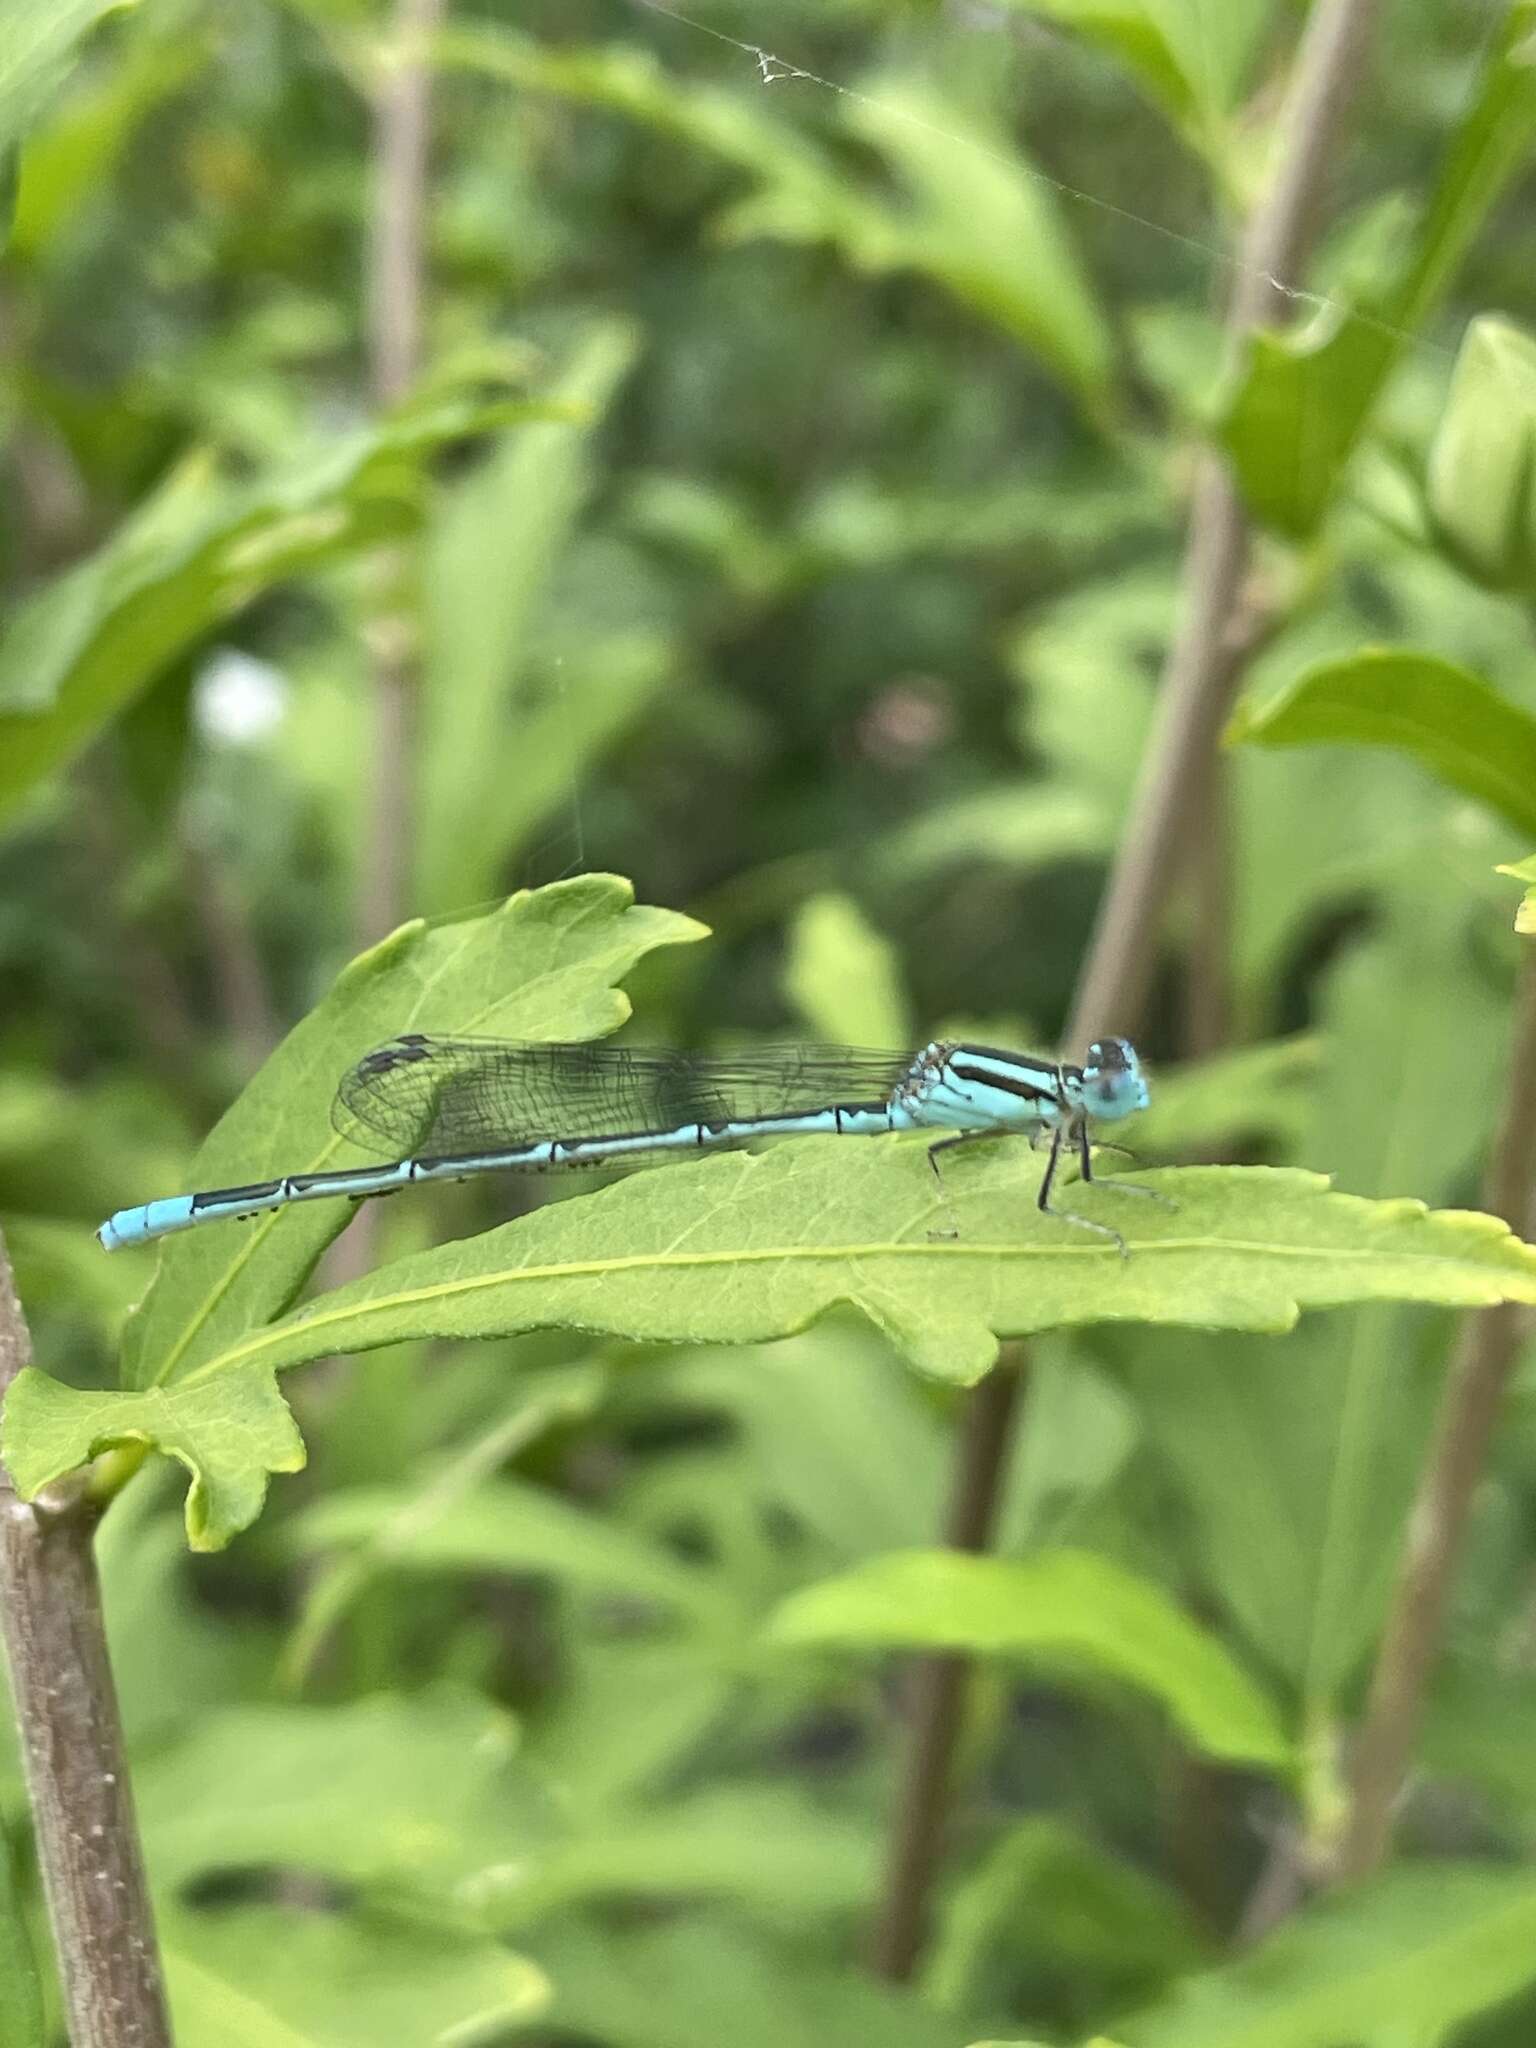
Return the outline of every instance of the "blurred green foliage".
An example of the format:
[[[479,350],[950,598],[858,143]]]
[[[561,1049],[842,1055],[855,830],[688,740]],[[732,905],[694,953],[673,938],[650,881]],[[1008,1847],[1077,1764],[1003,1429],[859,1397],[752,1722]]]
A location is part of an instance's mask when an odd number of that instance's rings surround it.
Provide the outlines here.
[[[43,1366],[8,1415],[10,1460],[33,1483],[111,1443],[168,1448],[193,1477],[148,1460],[104,1519],[98,1552],[183,2048],[526,2040],[556,2048],[959,2048],[983,2036],[1149,2048],[1517,2048],[1536,2026],[1529,1608],[1536,1456],[1527,1364],[1480,1492],[1398,1865],[1360,1892],[1308,1903],[1250,1953],[1244,1912],[1292,1841],[1322,1859],[1454,1327],[1442,1304],[1488,1298],[1526,1258],[1480,1223],[1326,1199],[1301,1167],[1356,1196],[1474,1207],[1503,1091],[1519,894],[1536,828],[1532,372],[1536,6],[1385,8],[1322,247],[1287,330],[1224,346],[1234,229],[1271,169],[1299,11],[1256,0],[692,0],[463,0],[434,45],[423,374],[399,407],[373,406],[366,364],[374,87],[401,52],[374,0],[14,0],[0,12],[0,806],[0,1209]],[[1032,1267],[922,1243],[902,1267],[849,1258],[836,1231],[931,1197],[920,1152],[804,1147],[591,1189],[473,1184],[388,1205],[363,1279],[322,1205],[107,1262],[90,1232],[108,1210],[158,1193],[341,1158],[326,1112],[339,1064],[410,1024],[528,1036],[634,1035],[713,1049],[762,1036],[1054,1043],[1139,765],[1175,611],[1192,454],[1206,434],[1226,450],[1263,533],[1252,574],[1266,613],[1225,755],[1225,1042],[1195,1028],[1210,906],[1191,888],[1173,903],[1144,1042],[1158,1091],[1138,1142],[1180,1188],[1188,1265],[1061,1259],[1022,1145],[956,1164],[951,1199]],[[882,1985],[860,1963],[886,1868],[903,1709],[882,1648],[981,1648],[923,1964],[912,1987]],[[992,1560],[936,1554],[963,1378],[1004,1334],[1040,1325]],[[404,929],[354,960],[379,765],[372,671],[387,656],[415,670]],[[28,2048],[59,2040],[34,1864],[0,1844],[0,2037]],[[594,1279],[594,1258],[706,1234],[739,1186],[718,1275]],[[815,1287],[750,1265],[792,1213],[829,1260]],[[0,1819],[20,1846],[26,1802],[0,1733]],[[1275,1335],[1296,1305],[1375,1298]],[[506,1280],[536,1246],[544,1295]]]

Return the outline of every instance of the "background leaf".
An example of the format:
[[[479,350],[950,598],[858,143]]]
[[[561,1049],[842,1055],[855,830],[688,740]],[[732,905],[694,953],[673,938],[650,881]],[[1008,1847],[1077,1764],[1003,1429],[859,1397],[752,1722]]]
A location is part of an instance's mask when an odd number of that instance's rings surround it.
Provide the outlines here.
[[[1153,1694],[1194,1745],[1224,1758],[1278,1767],[1289,1757],[1289,1743],[1273,1707],[1256,1686],[1157,1589],[1099,1558],[1064,1551],[1018,1560],[930,1551],[885,1557],[845,1577],[797,1592],[773,1620],[773,1636],[782,1643],[961,1650],[1063,1663],[1114,1677]]]
[[[1528,836],[1536,827],[1536,720],[1470,673],[1432,655],[1410,650],[1369,650],[1304,671],[1280,699],[1240,708],[1229,730],[1229,740],[1273,746],[1334,742],[1393,747],[1417,760],[1448,785],[1486,803],[1515,828]]]

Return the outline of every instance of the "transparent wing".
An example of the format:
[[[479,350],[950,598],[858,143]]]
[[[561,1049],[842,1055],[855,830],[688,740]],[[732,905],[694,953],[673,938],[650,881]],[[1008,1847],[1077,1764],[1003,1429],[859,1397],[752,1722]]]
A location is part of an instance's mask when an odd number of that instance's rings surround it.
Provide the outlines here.
[[[555,1138],[616,1135],[846,1104],[884,1101],[912,1066],[912,1055],[837,1046],[764,1046],[716,1057],[601,1042],[539,1043],[405,1034],[365,1055],[340,1082],[331,1117],[337,1131],[372,1150],[384,1148],[394,1155],[449,1156]]]

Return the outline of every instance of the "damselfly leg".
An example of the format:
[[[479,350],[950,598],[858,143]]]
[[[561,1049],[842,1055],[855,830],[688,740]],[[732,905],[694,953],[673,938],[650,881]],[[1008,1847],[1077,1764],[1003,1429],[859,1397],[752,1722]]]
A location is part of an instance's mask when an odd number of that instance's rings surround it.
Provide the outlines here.
[[[1074,1134],[1079,1156],[1081,1179],[1087,1183],[1150,1199],[1171,1210],[1177,1207],[1176,1203],[1161,1191],[1122,1180],[1094,1174],[1092,1163],[1092,1149],[1086,1124],[1080,1122]],[[1134,1158],[1126,1147],[1100,1144],[1100,1149],[1117,1151]]]
[[[950,1227],[943,1230],[931,1230],[928,1234],[933,1241],[955,1241],[960,1235],[957,1219],[949,1203],[937,1154],[980,1142],[994,1139],[1001,1134],[992,1130],[976,1132],[968,1132],[933,1142],[927,1149],[927,1158],[938,1188],[941,1207],[950,1220]]]

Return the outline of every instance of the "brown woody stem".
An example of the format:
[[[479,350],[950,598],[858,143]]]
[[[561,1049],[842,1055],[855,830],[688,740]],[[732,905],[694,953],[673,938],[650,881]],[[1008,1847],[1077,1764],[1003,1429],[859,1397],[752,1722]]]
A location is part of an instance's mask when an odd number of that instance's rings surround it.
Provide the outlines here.
[[[1134,1033],[1145,1006],[1191,798],[1205,783],[1252,633],[1243,589],[1251,537],[1248,519],[1226,465],[1213,450],[1200,459],[1192,500],[1182,581],[1181,623],[1165,665],[1156,721],[1082,970],[1066,1038],[1072,1056],[1103,1031]],[[1333,154],[1359,82],[1379,0],[1318,0],[1307,20],[1278,128],[1278,154],[1270,184],[1241,238],[1226,325],[1231,344],[1260,324],[1282,324],[1293,303],[1289,294],[1313,241]],[[880,1922],[879,1960],[884,1974],[901,1981],[912,1974],[942,1840],[942,1821],[949,1797],[964,1666],[949,1658],[929,1661],[931,1675],[920,1683],[893,1823],[895,1844]],[[998,1478],[1006,1466],[1020,1383],[1017,1368],[1002,1366],[971,1395],[972,1411],[962,1430],[954,1520],[986,1532],[993,1525]],[[972,1441],[982,1431],[994,1438],[984,1457]]]
[[[0,1467],[0,1620],[72,2048],[170,2048],[171,2034],[105,1630],[92,1541],[99,1512],[77,1487],[26,1504]],[[0,1395],[30,1360],[30,1340],[5,1249],[0,1239]]]

